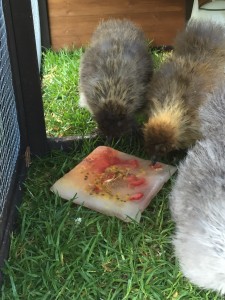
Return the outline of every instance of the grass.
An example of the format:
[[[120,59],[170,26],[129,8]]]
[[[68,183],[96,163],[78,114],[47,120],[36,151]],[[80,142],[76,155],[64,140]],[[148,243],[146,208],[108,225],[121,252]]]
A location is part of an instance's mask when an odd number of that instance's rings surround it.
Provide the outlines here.
[[[143,213],[140,225],[134,222],[126,223],[112,217],[108,217],[80,206],[64,201],[49,191],[54,182],[78,163],[96,147],[101,141],[97,139],[92,141],[84,141],[82,145],[67,153],[60,151],[54,151],[42,158],[36,158],[32,161],[24,187],[24,201],[19,211],[18,230],[12,234],[10,256],[4,269],[5,279],[2,288],[2,300],[92,300],[203,300],[220,300],[224,299],[215,293],[201,290],[193,286],[182,275],[174,255],[171,240],[174,228],[168,206],[168,198],[174,178],[169,181],[153,200],[151,204]],[[74,53],[65,51],[59,53],[47,52],[45,56],[43,89],[44,93],[46,120],[49,135],[63,135],[84,132],[84,127],[91,131],[95,126],[87,113],[76,106],[77,96],[77,86],[79,61],[82,50],[78,50]],[[134,137],[111,142],[110,146],[119,150],[145,158],[145,154],[142,147],[141,141]],[[163,59],[157,54],[155,59]],[[75,104],[74,111],[70,111]],[[77,117],[80,122],[77,126]]]
[[[62,50],[58,54],[52,51],[48,51],[45,53],[43,71],[43,99],[47,132],[48,136],[53,137],[57,137],[73,135],[84,135],[91,132],[96,126],[89,113],[86,109],[80,108],[78,104],[79,95],[78,90],[79,68],[80,58],[83,51],[81,47],[79,50],[73,51]]]

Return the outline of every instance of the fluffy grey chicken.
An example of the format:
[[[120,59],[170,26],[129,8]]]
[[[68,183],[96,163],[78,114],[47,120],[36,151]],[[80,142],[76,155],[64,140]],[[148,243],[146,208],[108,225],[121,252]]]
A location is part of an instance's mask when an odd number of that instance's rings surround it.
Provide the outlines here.
[[[179,167],[178,172],[178,176],[170,196],[170,207],[171,213],[176,225],[175,234],[173,240],[176,255],[178,259],[184,275],[193,283],[202,288],[209,289],[225,294],[225,83],[212,94],[208,96],[208,100],[200,110],[200,119],[202,123],[201,130],[203,138],[189,151],[185,160]]]
[[[135,125],[135,115],[146,105],[146,95],[147,89],[153,70],[153,64],[144,35],[142,30],[129,20],[123,20],[111,19],[100,23],[93,35],[89,46],[86,50],[82,57],[80,65],[80,80],[79,84],[80,98],[80,105],[85,107],[90,111],[97,123],[100,130],[107,136],[112,137],[119,136],[132,130]]]
[[[168,58],[154,74],[151,83],[151,87],[148,94],[149,104],[147,107],[148,120],[144,126],[143,131],[145,142],[145,148],[150,155],[163,155],[174,150],[186,149],[193,145],[201,136],[198,113],[199,107],[205,102],[205,94],[211,92],[217,84],[220,79],[225,78],[224,72],[225,60],[225,30],[224,26],[208,21],[200,21],[190,20],[185,28],[176,38],[172,55]]]

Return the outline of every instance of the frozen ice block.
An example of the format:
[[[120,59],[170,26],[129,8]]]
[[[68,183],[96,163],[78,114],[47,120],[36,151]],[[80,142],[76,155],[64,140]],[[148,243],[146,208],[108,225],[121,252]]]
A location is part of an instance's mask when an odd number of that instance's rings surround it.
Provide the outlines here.
[[[176,170],[176,167],[160,163],[152,165],[151,161],[142,159],[116,150],[112,148],[104,146],[99,146],[76,166],[57,181],[51,188],[54,193],[58,193],[64,200],[70,200],[74,198],[73,202],[110,216],[115,216],[127,222],[133,219],[139,222],[143,211],[149,204],[152,199]]]

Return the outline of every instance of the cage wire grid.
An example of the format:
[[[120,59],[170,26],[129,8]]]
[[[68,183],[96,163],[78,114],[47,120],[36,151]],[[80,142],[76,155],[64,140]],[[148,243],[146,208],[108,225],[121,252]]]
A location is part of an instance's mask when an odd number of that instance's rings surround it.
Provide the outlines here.
[[[12,76],[7,41],[6,26],[4,17],[2,0],[0,0],[0,219],[2,216],[4,207],[6,202],[7,196],[17,160],[18,158],[20,146],[20,135],[16,109],[15,98],[12,80]]]

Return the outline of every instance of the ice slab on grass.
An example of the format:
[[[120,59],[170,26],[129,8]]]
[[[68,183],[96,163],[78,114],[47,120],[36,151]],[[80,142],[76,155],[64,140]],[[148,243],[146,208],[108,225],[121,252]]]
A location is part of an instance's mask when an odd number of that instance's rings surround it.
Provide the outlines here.
[[[72,201],[75,203],[110,216],[115,216],[127,222],[134,220],[140,222],[141,214],[149,204],[153,197],[157,194],[164,184],[176,171],[176,167],[157,162],[153,167],[151,161],[142,159],[116,150],[112,148],[104,146],[99,146],[70,171],[54,183],[50,190],[67,200],[75,199]]]

